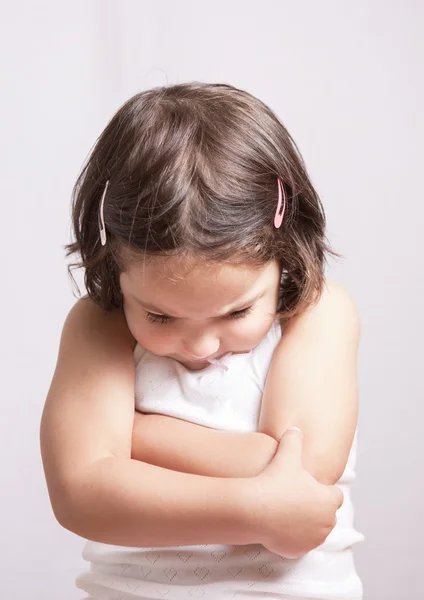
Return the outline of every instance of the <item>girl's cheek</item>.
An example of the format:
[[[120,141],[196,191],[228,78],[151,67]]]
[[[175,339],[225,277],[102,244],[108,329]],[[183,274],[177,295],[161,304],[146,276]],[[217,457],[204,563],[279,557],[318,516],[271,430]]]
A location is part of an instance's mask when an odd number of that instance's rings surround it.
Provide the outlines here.
[[[250,348],[254,347],[265,337],[271,326],[274,318],[266,316],[266,317],[259,319],[253,319],[245,323],[244,326],[239,328],[239,334],[240,344]]]
[[[134,319],[131,311],[124,306],[124,312],[128,328],[135,339],[139,342],[140,334],[142,330],[142,323],[138,319]]]
[[[141,346],[153,353],[159,355],[167,354],[167,353],[172,352],[173,345],[173,338],[168,329],[168,332],[164,330],[166,326],[157,325],[145,321],[142,323],[138,322],[132,326],[129,323],[129,328],[133,336]]]
[[[174,336],[169,325],[163,326],[155,323],[151,323],[139,309],[135,309],[131,304],[124,304],[123,309],[129,330],[136,341],[143,347],[155,354],[161,355],[169,353],[173,351],[174,341]]]
[[[245,323],[243,323],[243,326],[239,328],[243,333],[246,337],[252,340],[256,340],[263,337],[269,328],[271,321],[268,319],[260,319],[252,317],[251,319],[246,319]]]
[[[145,319],[141,317],[139,313],[134,313],[131,309],[124,306],[124,312],[126,319],[128,327],[132,335],[137,342],[144,347],[146,342],[149,338],[148,330],[150,325]]]

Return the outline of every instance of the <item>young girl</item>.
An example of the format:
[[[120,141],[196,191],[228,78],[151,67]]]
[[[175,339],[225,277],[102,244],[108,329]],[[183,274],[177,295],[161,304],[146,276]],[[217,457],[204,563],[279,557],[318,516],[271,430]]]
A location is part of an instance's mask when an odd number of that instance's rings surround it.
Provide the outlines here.
[[[73,220],[76,240],[69,250],[80,254],[89,298],[78,301],[65,322],[56,370],[41,421],[42,455],[52,507],[60,524],[88,540],[84,553],[92,568],[76,580],[91,600],[265,598],[307,598],[360,600],[363,591],[353,563],[352,545],[363,538],[354,528],[349,486],[354,477],[357,386],[358,315],[354,302],[342,287],[324,277],[326,253],[333,253],[325,239],[325,215],[293,140],[272,111],[259,100],[233,86],[191,83],[149,90],[133,97],[120,108],[100,137],[76,185]]]

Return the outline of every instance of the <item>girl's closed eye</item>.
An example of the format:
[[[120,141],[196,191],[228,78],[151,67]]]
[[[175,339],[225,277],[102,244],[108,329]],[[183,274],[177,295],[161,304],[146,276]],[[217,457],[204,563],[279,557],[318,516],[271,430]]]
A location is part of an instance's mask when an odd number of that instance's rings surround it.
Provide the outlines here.
[[[153,323],[165,324],[171,322],[174,318],[169,316],[153,313],[146,311],[146,315],[149,321]],[[247,316],[252,310],[252,306],[247,307],[241,310],[235,311],[226,316],[226,318],[235,319],[239,319]]]
[[[169,322],[174,318],[166,315],[162,315],[146,311],[146,316],[149,321],[153,323],[165,324]]]

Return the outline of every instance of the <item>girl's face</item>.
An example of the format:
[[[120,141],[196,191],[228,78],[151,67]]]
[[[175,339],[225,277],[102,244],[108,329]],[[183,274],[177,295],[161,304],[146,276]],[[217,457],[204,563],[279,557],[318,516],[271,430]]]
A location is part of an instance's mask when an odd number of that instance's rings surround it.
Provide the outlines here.
[[[267,333],[276,315],[280,277],[280,268],[276,260],[259,267],[213,263],[208,265],[193,260],[182,265],[176,258],[155,258],[149,262],[133,265],[120,275],[120,282],[124,303],[124,311],[130,331],[139,344],[154,354],[173,358],[192,370],[199,370],[209,366],[207,359],[217,359],[228,352],[243,353],[252,350]]]

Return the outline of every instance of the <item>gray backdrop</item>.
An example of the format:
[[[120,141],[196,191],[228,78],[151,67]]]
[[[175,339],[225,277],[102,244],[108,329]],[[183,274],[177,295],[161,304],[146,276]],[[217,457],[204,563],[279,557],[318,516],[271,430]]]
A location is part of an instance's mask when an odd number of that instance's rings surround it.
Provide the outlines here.
[[[1,589],[7,600],[77,600],[83,596],[72,586],[75,576],[85,565],[80,555],[84,541],[63,529],[54,520],[48,500],[39,453],[38,432],[40,416],[54,366],[61,327],[73,299],[62,250],[69,233],[69,200],[72,184],[91,145],[117,107],[132,94],[153,85],[197,79],[212,82],[228,82],[255,93],[277,111],[298,143],[327,211],[330,241],[346,260],[331,264],[328,274],[348,287],[361,309],[363,331],[360,358],[361,409],[360,414],[358,476],[354,489],[357,527],[366,534],[366,542],[357,549],[357,567],[364,582],[366,600],[417,600],[424,596],[418,582],[422,563],[423,509],[422,363],[423,305],[422,209],[424,4],[419,1],[226,1],[204,2],[75,0],[61,3],[51,2],[2,2],[1,63],[2,80],[1,213],[2,286],[2,365],[3,393],[1,427],[2,460]]]

